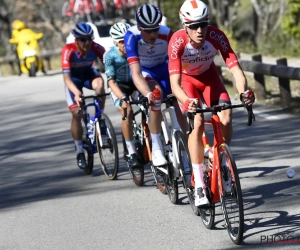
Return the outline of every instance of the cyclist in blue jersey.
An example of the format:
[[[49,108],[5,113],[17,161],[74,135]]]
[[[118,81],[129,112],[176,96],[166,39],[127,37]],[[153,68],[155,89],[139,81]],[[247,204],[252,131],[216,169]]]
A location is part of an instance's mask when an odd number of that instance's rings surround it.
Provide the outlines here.
[[[95,60],[98,58],[103,62],[103,56],[106,50],[100,45],[93,42],[93,31],[90,25],[83,23],[78,23],[71,32],[75,37],[75,42],[64,46],[61,55],[61,59],[64,83],[65,83],[65,93],[68,106],[72,115],[71,130],[72,136],[74,140],[76,148],[76,154],[77,164],[79,168],[85,168],[87,165],[82,146],[82,134],[83,132],[81,122],[82,115],[77,113],[82,93],[83,87],[94,90],[97,94],[101,94],[105,93],[103,80],[98,71],[92,66]],[[100,98],[100,107],[103,111],[105,102],[105,98]]]
[[[164,98],[171,93],[170,83],[168,69],[168,43],[173,33],[169,27],[161,25],[160,24],[162,20],[162,13],[157,7],[151,4],[145,4],[138,8],[135,14],[137,25],[130,28],[127,32],[124,38],[125,46],[127,53],[127,60],[131,70],[133,81],[140,93],[144,96],[148,97],[151,107],[154,103],[154,99],[151,92],[156,88],[158,88],[162,94],[161,97]],[[152,142],[152,162],[154,166],[160,166],[168,164],[163,153],[163,149],[160,136],[162,116],[160,105],[155,105],[155,111],[151,108],[150,115],[149,130],[150,130]]]
[[[121,114],[123,118],[124,114],[124,108],[127,108],[127,119],[122,121],[122,131],[127,147],[129,155],[128,158],[128,162],[131,167],[136,167],[140,166],[138,157],[136,151],[133,138],[133,130],[131,125],[132,119],[132,111],[131,107],[129,103],[129,96],[132,95],[135,90],[137,90],[132,80],[130,72],[129,66],[126,59],[126,50],[124,44],[124,36],[126,32],[130,27],[130,25],[122,22],[118,22],[111,27],[110,32],[110,36],[113,38],[115,46],[105,53],[104,58],[105,71],[108,81],[108,85],[111,90],[111,97],[114,103],[114,105],[118,110]]]

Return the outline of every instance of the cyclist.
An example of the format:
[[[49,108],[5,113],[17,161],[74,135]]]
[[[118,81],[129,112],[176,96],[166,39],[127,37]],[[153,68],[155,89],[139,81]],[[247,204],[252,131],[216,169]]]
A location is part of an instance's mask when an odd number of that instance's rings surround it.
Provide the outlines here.
[[[122,121],[122,132],[124,136],[126,143],[129,155],[128,163],[132,167],[136,167],[140,165],[134,143],[133,136],[133,130],[131,125],[132,119],[132,111],[131,106],[129,103],[129,97],[137,89],[133,83],[129,67],[126,56],[126,50],[124,44],[124,36],[127,30],[131,27],[128,23],[118,22],[111,27],[110,31],[110,35],[114,42],[115,46],[111,47],[111,49],[105,53],[104,58],[105,71],[108,81],[108,85],[111,90],[111,97],[115,106],[123,117],[124,115],[124,108],[127,108],[127,119]]]
[[[167,56],[167,49],[168,43],[173,33],[167,26],[160,25],[162,18],[162,13],[157,7],[151,4],[145,4],[138,8],[135,14],[137,25],[130,28],[127,32],[124,38],[125,46],[127,54],[127,60],[131,70],[133,81],[136,87],[142,95],[148,97],[150,106],[154,104],[154,100],[151,92],[157,87],[165,98],[171,91],[168,71]],[[152,161],[154,166],[159,166],[166,165],[167,162],[163,154],[161,141],[160,137],[162,116],[160,104],[159,104],[154,112],[153,107],[150,113],[149,129],[151,134],[152,144]]]
[[[168,52],[169,58],[169,71],[172,90],[179,101],[182,111],[195,112],[197,104],[200,104],[200,93],[203,97],[205,103],[209,106],[225,103],[230,104],[230,98],[220,78],[216,67],[213,61],[219,50],[227,66],[234,77],[237,90],[240,94],[240,99],[248,105],[252,105],[255,100],[254,94],[251,90],[247,90],[247,82],[243,72],[239,65],[237,57],[233,51],[225,34],[216,27],[208,26],[209,22],[209,9],[201,0],[186,0],[182,5],[179,12],[180,18],[183,24],[183,29],[175,32],[169,44]],[[204,150],[202,140],[202,135],[204,127],[203,115],[195,115],[194,128],[188,139],[188,143],[195,179],[195,206],[205,205],[209,203],[205,191],[205,185],[203,179],[203,158]],[[222,126],[222,133],[227,144],[230,144],[232,133],[232,124],[231,109],[219,113]],[[228,180],[224,188],[230,188],[230,184]]]
[[[66,44],[62,49],[61,58],[63,77],[65,85],[65,93],[67,104],[72,115],[71,128],[71,132],[76,146],[77,162],[78,167],[84,169],[87,165],[82,146],[82,130],[81,119],[82,115],[77,113],[81,96],[83,93],[83,87],[94,90],[97,94],[101,94],[105,92],[104,88],[103,79],[96,69],[92,66],[93,62],[98,58],[103,62],[103,54],[105,53],[105,49],[100,45],[94,42],[93,41],[93,31],[90,25],[86,23],[79,23],[71,30],[75,38],[75,43]],[[99,98],[100,107],[103,111],[105,103],[105,98]]]

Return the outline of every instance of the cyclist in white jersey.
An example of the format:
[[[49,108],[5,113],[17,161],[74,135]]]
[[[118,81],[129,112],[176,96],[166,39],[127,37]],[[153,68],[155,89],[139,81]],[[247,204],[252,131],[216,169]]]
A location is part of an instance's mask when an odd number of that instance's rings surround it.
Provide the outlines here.
[[[160,89],[162,99],[171,93],[168,70],[168,57],[167,53],[168,43],[173,33],[167,26],[160,25],[162,18],[162,13],[156,6],[149,4],[145,4],[137,9],[135,16],[137,23],[137,25],[130,28],[125,35],[124,40],[127,53],[127,58],[131,71],[134,84],[142,95],[148,97],[150,105],[154,104],[152,92],[156,87]],[[150,110],[150,116],[149,129],[151,134],[152,144],[152,161],[154,166],[160,166],[168,164],[163,153],[161,140],[160,138],[162,115],[159,104],[159,106],[157,111]]]
[[[110,32],[110,36],[113,38],[115,46],[111,47],[111,49],[104,54],[104,58],[105,72],[107,77],[108,85],[111,90],[111,97],[115,106],[124,118],[124,109],[127,108],[127,113],[126,120],[122,120],[122,132],[127,146],[128,152],[128,164],[132,167],[139,167],[140,165],[139,160],[134,143],[133,137],[132,118],[133,115],[131,107],[129,103],[129,96],[133,94],[137,90],[132,80],[129,67],[126,56],[126,50],[124,44],[124,36],[127,30],[131,27],[128,23],[118,22],[111,27]]]

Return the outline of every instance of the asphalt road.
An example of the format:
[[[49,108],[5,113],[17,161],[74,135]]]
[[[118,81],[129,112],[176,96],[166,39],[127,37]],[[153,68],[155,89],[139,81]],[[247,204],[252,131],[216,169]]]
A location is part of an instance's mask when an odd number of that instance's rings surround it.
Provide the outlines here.
[[[299,156],[300,148],[299,117],[285,114],[279,110],[255,104],[256,122],[249,128],[246,124],[246,113],[242,110],[234,112],[234,137],[231,145],[239,170],[244,197],[245,223],[244,243],[236,247],[230,240],[222,219],[220,207],[216,208],[216,218],[215,229],[210,231],[203,226],[200,218],[194,215],[188,202],[184,191],[180,184],[180,204],[174,205],[155,188],[149,167],[146,171],[145,185],[141,187],[135,186],[122,159],[118,179],[114,181],[107,181],[96,160],[95,170],[91,176],[87,176],[76,166],[74,147],[69,130],[71,118],[64,97],[62,74],[54,73],[30,79],[26,76],[0,78],[1,103],[0,108],[0,156],[1,162],[0,185],[0,249],[7,250],[57,249],[61,250],[128,249],[136,250],[147,249],[238,249],[242,248],[291,249],[299,249],[300,201],[299,197],[300,169]],[[120,131],[120,117],[108,99],[105,111],[113,122],[118,136],[120,156],[122,155]],[[296,172],[295,178],[288,179],[285,172],[292,167]],[[278,242],[285,239],[292,240],[288,243]]]

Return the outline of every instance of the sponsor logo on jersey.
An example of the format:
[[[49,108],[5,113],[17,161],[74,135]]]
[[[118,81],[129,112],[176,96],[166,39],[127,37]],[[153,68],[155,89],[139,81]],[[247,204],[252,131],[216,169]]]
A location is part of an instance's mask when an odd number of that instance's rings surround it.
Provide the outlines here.
[[[228,51],[228,44],[225,40],[225,37],[222,35],[218,34],[214,31],[211,31],[209,34],[209,35],[212,39],[218,41],[221,46],[224,52]]]
[[[207,61],[211,60],[216,56],[214,55],[209,55],[211,56],[199,57],[198,57],[194,59],[182,59],[182,62],[185,63],[194,63],[203,61]]]
[[[171,54],[171,58],[173,59],[177,59],[178,55],[177,56],[178,50],[180,46],[184,41],[185,40],[181,37],[177,38],[179,37],[176,37],[174,42],[171,45],[172,50]]]

